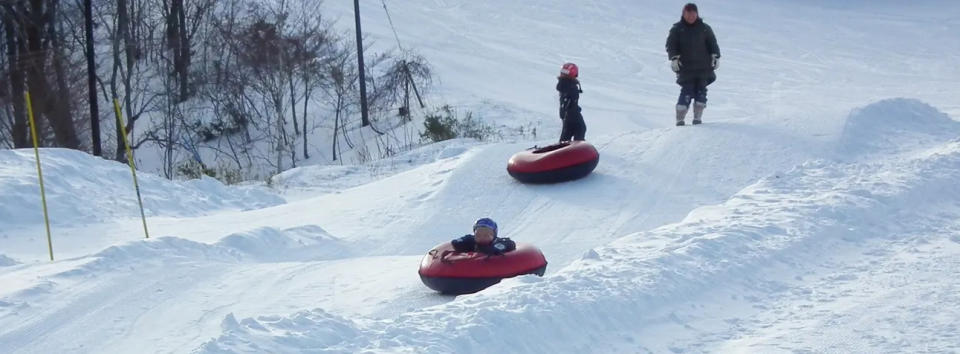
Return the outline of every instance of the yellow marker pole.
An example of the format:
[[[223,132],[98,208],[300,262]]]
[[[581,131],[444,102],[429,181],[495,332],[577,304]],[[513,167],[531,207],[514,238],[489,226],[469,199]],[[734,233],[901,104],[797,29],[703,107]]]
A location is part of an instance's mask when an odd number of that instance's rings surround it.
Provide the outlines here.
[[[133,155],[126,135],[126,130],[119,104],[117,98],[113,100],[118,127],[122,135],[126,153],[133,178],[136,193],[138,200],[145,236],[145,238],[149,239],[149,234],[145,217],[142,200],[137,178]]]
[[[44,185],[38,145],[38,136],[32,107],[31,98],[29,92],[25,92],[26,101],[34,148],[36,159],[41,196],[47,237],[50,260],[53,261],[54,259],[52,248],[52,241],[49,221],[48,210],[45,198],[45,189]]]

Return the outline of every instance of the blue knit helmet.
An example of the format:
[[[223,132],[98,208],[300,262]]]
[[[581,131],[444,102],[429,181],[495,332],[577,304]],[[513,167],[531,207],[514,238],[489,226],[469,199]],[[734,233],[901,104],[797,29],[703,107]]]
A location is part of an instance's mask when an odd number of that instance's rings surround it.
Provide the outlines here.
[[[498,227],[495,221],[489,218],[481,218],[476,221],[473,227],[474,232],[480,227],[485,227],[493,230],[495,236],[497,236]]]

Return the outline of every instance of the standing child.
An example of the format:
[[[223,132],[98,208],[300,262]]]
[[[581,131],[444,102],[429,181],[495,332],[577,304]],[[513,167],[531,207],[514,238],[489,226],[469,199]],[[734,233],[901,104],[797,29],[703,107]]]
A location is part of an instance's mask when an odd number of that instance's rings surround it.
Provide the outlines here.
[[[559,93],[560,99],[560,108],[559,112],[562,122],[562,130],[560,138],[560,142],[575,140],[580,141],[584,140],[586,128],[585,123],[581,114],[581,109],[578,103],[579,96],[582,92],[578,78],[578,68],[576,64],[572,63],[566,63],[562,67],[556,88]]]

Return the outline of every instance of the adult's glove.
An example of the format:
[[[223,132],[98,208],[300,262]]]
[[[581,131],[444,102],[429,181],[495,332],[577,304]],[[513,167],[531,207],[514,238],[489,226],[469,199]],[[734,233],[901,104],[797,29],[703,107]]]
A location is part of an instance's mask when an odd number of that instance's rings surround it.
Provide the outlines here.
[[[681,65],[680,60],[680,56],[675,56],[671,58],[671,68],[673,72],[678,73],[680,70]]]
[[[712,60],[711,65],[714,70],[718,69],[719,67],[719,55],[715,54],[712,54]]]

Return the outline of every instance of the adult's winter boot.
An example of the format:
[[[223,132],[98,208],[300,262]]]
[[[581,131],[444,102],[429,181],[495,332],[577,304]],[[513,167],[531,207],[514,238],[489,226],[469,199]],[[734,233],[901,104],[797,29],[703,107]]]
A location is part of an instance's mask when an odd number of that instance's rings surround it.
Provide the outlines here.
[[[693,124],[696,125],[703,123],[701,119],[705,108],[706,107],[706,103],[696,102],[694,104],[694,115]]]
[[[682,105],[677,105],[676,108],[676,125],[678,126],[682,126],[686,124],[684,122],[685,116],[688,110],[688,106]]]

